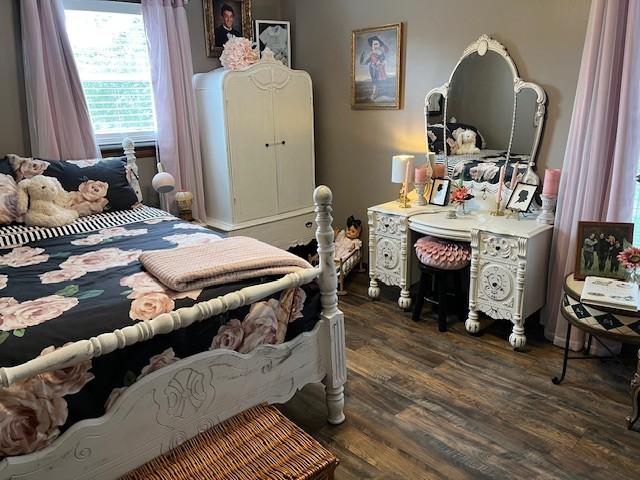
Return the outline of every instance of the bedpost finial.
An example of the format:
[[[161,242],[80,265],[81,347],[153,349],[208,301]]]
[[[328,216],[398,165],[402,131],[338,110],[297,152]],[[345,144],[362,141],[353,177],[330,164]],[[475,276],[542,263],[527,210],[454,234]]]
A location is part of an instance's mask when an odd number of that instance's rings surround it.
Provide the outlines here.
[[[315,189],[313,197],[315,204],[320,205],[327,205],[332,203],[332,199],[333,195],[329,187],[324,185],[320,185]]]

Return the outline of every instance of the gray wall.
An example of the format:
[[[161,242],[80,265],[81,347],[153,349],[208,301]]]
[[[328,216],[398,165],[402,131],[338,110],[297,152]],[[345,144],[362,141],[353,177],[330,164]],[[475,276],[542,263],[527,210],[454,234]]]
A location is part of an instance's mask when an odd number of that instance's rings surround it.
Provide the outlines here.
[[[368,206],[395,198],[398,188],[390,182],[391,156],[396,153],[423,153],[423,98],[428,90],[445,82],[465,47],[484,32],[505,44],[519,69],[521,77],[542,84],[549,97],[548,116],[539,158],[540,171],[547,166],[561,167],[568,133],[590,4],[589,0],[482,0],[405,0],[393,2],[385,0],[282,0],[281,12],[283,19],[292,21],[294,67],[309,71],[314,82],[316,130],[316,164],[318,182],[329,184],[334,190],[336,221],[340,225],[351,212],[364,219]],[[351,30],[394,22],[405,22],[405,107],[398,111],[355,111],[350,108],[351,49]]]

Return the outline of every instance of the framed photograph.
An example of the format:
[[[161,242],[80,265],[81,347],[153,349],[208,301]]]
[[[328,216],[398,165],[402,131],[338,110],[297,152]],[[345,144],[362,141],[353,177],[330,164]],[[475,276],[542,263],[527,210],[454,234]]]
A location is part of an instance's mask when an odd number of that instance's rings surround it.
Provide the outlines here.
[[[252,0],[203,0],[203,6],[206,50],[208,57],[220,57],[223,47],[228,39],[228,34],[238,37],[245,37],[252,40],[253,36],[252,13]]]
[[[429,201],[432,204],[440,206],[445,206],[449,197],[450,180],[446,179],[441,179],[437,178],[432,181],[431,189],[431,193]]]
[[[620,252],[632,245],[634,227],[633,223],[596,222],[579,222],[578,227],[577,248],[574,273],[574,278],[578,280],[584,280],[586,276],[596,276],[624,280],[628,277],[625,268],[621,266],[617,258]]]
[[[268,47],[274,54],[275,59],[280,61],[286,66],[291,68],[291,45],[290,22],[286,21],[262,20],[255,20],[255,34],[261,56],[263,51]]]
[[[525,213],[527,212],[534,198],[538,186],[534,184],[518,183],[512,193],[507,203],[506,208],[515,211]]]
[[[397,23],[377,27],[355,30],[352,34],[352,109],[401,109],[401,104],[403,67],[402,62],[402,23]]]

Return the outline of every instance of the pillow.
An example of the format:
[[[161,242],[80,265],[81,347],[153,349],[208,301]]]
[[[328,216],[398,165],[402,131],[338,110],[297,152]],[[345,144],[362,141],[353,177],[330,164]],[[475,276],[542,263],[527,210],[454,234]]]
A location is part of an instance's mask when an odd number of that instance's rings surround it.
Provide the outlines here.
[[[76,160],[47,160],[36,158],[25,158],[14,155],[9,155],[9,159],[17,181],[40,174],[57,178],[65,191],[70,193],[70,203],[68,207],[78,210],[81,216],[107,211],[131,209],[139,201],[127,178],[127,160],[126,156],[100,159]]]
[[[5,158],[0,159],[0,174],[9,175],[13,176],[13,171],[9,162],[9,158],[7,157],[3,157]]]
[[[0,225],[10,224],[18,220],[19,216],[17,209],[17,194],[18,190],[16,182],[11,175],[0,173]]]

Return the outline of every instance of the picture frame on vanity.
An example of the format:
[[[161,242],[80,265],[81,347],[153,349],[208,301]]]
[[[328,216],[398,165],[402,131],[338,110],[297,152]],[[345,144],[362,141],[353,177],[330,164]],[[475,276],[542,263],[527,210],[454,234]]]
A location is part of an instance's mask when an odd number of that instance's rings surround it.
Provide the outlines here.
[[[224,45],[228,39],[229,33],[235,36],[241,36],[253,40],[252,5],[252,0],[203,0],[204,29],[205,35],[205,43],[207,56],[216,58],[220,56],[223,50]]]
[[[449,197],[450,181],[451,180],[447,179],[435,178],[431,183],[431,192],[429,200],[430,204],[441,206],[445,206]]]
[[[256,42],[260,52],[260,57],[267,46],[274,54],[275,59],[282,62],[287,68],[292,68],[291,59],[291,27],[289,21],[261,20],[255,20],[255,30]]]
[[[381,26],[354,30],[352,36],[352,109],[402,109],[403,53],[403,23],[396,23]]]
[[[618,254],[633,244],[634,223],[598,222],[580,221],[578,225],[574,278],[578,280],[583,280],[588,276],[594,276],[626,280],[627,272],[617,259]]]
[[[538,186],[534,184],[521,183],[517,183],[515,188],[512,192],[506,205],[506,208],[514,212],[526,213],[529,209],[534,199]]]

